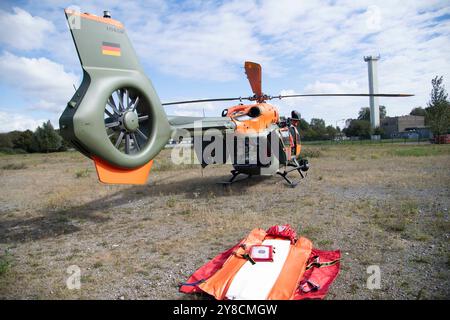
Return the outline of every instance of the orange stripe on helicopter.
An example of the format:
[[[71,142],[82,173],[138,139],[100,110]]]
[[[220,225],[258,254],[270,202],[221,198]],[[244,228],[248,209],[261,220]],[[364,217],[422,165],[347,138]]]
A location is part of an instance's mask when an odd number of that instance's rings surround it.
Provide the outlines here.
[[[112,184],[144,184],[147,182],[147,178],[153,163],[153,159],[143,166],[133,169],[125,169],[112,166],[105,161],[97,157],[93,157],[99,180],[103,183]]]
[[[78,11],[70,9],[65,9],[65,13],[68,15],[73,15],[78,16],[82,18],[111,25],[118,28],[123,29],[124,27],[122,23],[116,20],[109,18],[100,17],[92,14],[78,12]]]

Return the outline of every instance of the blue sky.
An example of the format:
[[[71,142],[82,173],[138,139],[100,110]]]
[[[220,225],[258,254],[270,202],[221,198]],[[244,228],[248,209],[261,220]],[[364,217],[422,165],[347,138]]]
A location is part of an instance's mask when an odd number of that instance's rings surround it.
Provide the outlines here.
[[[426,106],[429,96],[431,79],[436,75],[443,75],[447,84],[450,78],[450,5],[448,1],[348,1],[305,1],[297,0],[249,1],[164,1],[160,0],[140,1],[43,1],[1,1],[0,9],[0,132],[28,128],[32,129],[48,118],[57,126],[59,115],[81,80],[81,72],[74,46],[65,22],[63,8],[78,7],[81,11],[101,15],[106,8],[111,11],[113,18],[123,22],[145,69],[152,81],[162,101],[204,98],[246,96],[252,94],[243,70],[244,60],[260,62],[263,68],[263,92],[274,95],[288,93],[368,93],[367,68],[362,56],[380,54],[379,69],[380,93],[414,93],[416,97],[399,99],[380,98],[380,104],[386,105],[388,116],[407,114],[415,106]],[[345,118],[355,117],[360,108],[368,105],[367,98],[307,98],[272,101],[286,115],[296,108],[308,121],[313,117],[323,118],[329,124],[342,126]],[[218,116],[227,103],[208,103],[167,108],[168,114],[191,115],[205,115]]]

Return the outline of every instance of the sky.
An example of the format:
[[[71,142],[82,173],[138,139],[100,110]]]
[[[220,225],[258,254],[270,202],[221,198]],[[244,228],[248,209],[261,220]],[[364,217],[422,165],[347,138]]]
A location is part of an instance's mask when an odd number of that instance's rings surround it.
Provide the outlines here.
[[[444,76],[444,85],[450,81],[450,2],[434,0],[382,1],[319,0],[173,1],[154,0],[128,1],[113,0],[105,1],[7,1],[1,0],[0,6],[0,132],[15,130],[33,129],[48,119],[57,127],[60,114],[82,80],[81,68],[66,22],[63,10],[69,7],[101,16],[104,10],[109,10],[113,18],[123,23],[146,72],[163,102],[208,98],[246,96],[252,95],[243,67],[245,60],[255,61],[262,65],[264,93],[271,95],[302,93],[368,93],[367,66],[362,57],[370,55],[381,55],[378,65],[379,93],[410,93],[416,96],[409,98],[380,98],[380,104],[386,106],[388,117],[408,114],[412,108],[419,106],[426,107],[431,89],[431,79],[438,74]],[[298,110],[304,119],[323,118],[327,124],[343,126],[345,118],[356,118],[359,108],[369,106],[368,98],[328,98],[272,99],[272,104],[279,106],[281,115],[289,115],[291,110]],[[167,114],[220,116],[221,110],[230,105],[227,101],[166,107]]]

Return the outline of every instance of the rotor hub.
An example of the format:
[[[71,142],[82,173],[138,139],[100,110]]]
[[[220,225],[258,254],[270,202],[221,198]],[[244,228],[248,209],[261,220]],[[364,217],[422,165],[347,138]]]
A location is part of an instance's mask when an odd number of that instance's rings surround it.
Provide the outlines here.
[[[122,122],[124,129],[125,129],[129,132],[135,132],[139,127],[139,121],[137,113],[130,111],[128,111],[124,113],[122,117]]]

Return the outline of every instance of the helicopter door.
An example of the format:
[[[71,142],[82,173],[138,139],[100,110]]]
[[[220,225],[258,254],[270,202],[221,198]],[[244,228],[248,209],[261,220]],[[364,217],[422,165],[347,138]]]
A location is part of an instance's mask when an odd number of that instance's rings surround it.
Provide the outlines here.
[[[291,153],[292,143],[290,131],[287,127],[284,127],[279,130],[281,136],[280,143],[281,141],[280,148],[280,163],[287,163],[291,158]]]
[[[301,142],[300,135],[296,127],[296,126],[291,125],[289,129],[290,129],[290,132],[293,139],[292,150],[291,155],[292,153],[292,157],[296,157],[300,154],[301,146]]]

